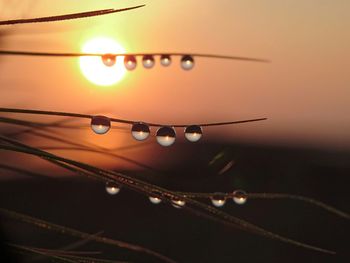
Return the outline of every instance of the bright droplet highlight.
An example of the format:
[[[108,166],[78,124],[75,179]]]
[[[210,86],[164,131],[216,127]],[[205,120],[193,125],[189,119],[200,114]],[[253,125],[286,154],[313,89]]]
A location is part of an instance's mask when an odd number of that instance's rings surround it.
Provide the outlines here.
[[[142,62],[144,67],[144,68],[148,69],[152,68],[155,64],[155,61],[153,56],[151,55],[147,55],[143,56]]]
[[[114,64],[115,66],[116,60],[116,56],[114,55],[108,54],[106,54],[102,56],[102,61],[104,64],[105,65],[109,67],[113,66]]]
[[[221,207],[225,205],[226,201],[227,200],[223,197],[219,195],[214,195],[211,199],[212,204],[217,207]]]
[[[184,55],[181,59],[181,65],[182,69],[187,70],[191,70],[194,66],[194,60],[192,56],[188,55]]]
[[[161,203],[162,200],[160,198],[156,197],[154,197],[150,196],[149,198],[150,202],[154,204],[158,204]]]
[[[171,63],[171,57],[168,55],[161,55],[160,62],[162,66],[166,67],[170,65]]]
[[[185,128],[185,137],[188,141],[192,142],[196,142],[200,140],[202,136],[202,128],[200,126],[196,125],[192,125]]]
[[[106,133],[110,130],[111,124],[110,120],[108,117],[102,116],[93,116],[91,120],[91,127],[93,131],[97,134],[101,135]]]
[[[143,123],[134,123],[131,130],[132,135],[135,140],[141,141],[145,140],[149,137],[150,133],[150,129],[148,125]]]
[[[171,127],[165,126],[160,128],[159,128],[156,133],[156,139],[158,143],[162,146],[166,146],[164,147],[170,146],[173,144],[174,144],[176,137],[176,133],[174,129]]]
[[[247,199],[247,195],[245,191],[241,190],[237,190],[233,192],[233,201],[237,204],[241,205],[245,203],[246,203]]]
[[[120,188],[116,183],[112,182],[107,182],[105,188],[107,193],[111,195],[114,195],[120,192]]]
[[[130,71],[135,69],[137,65],[137,61],[135,56],[128,55],[130,56],[125,56],[124,61],[124,65],[126,69]]]
[[[172,206],[176,208],[181,208],[186,205],[185,201],[178,199],[173,199],[172,202]]]
[[[91,82],[97,85],[102,86],[109,86],[114,84],[121,80],[125,74],[126,71],[123,64],[124,56],[116,57],[110,54],[120,54],[125,52],[122,46],[112,39],[106,38],[95,38],[85,43],[82,49],[82,53],[92,53],[101,54],[101,57],[95,56],[86,56],[80,57],[79,62],[80,68],[84,76]]]

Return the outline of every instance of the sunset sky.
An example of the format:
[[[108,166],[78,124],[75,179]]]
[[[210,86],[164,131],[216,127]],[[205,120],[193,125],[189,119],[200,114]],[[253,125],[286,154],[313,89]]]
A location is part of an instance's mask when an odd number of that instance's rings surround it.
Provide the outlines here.
[[[116,241],[128,242],[159,252],[179,262],[260,262],[262,258],[267,262],[335,262],[345,256],[349,257],[349,237],[350,109],[350,0],[0,0],[0,249],[1,256],[14,244],[33,246],[31,250],[45,261],[50,254],[73,258],[80,255],[132,262],[159,262],[148,260],[156,255]],[[78,53],[150,53],[207,54],[265,59],[266,63],[194,56],[195,66],[189,71],[180,67],[181,56],[172,56],[172,64],[167,67],[160,65],[160,56],[155,56],[155,66],[149,70],[142,66],[142,57],[138,56],[136,69],[129,71],[125,69],[122,55],[112,67],[105,66],[100,56],[67,57],[12,56],[1,53],[7,51]],[[6,20],[54,16],[105,9],[121,9],[146,4],[141,8],[105,15],[59,22],[3,25]],[[171,130],[170,142],[175,131],[167,126],[177,126],[175,144],[165,147],[155,135],[158,129]],[[85,114],[54,116],[5,112],[10,108]],[[226,122],[267,117],[264,121],[207,127],[204,123]],[[191,124],[194,131],[192,139],[203,135],[198,142],[191,141],[183,132]],[[142,126],[149,123],[145,130],[135,135],[135,126]],[[95,124],[96,114],[107,126]],[[120,120],[109,127],[109,116]],[[141,136],[147,137],[149,126],[151,136],[141,142]],[[35,218],[49,221],[57,225],[51,225]],[[115,83],[107,87],[97,83]]]
[[[308,1],[234,1],[230,0],[180,1],[148,0],[126,1],[0,1],[0,19],[28,18],[109,8],[123,8],[146,3],[144,8],[93,18],[62,22],[9,26],[0,28],[3,33],[0,44],[1,49],[58,52],[80,52],[87,41],[99,37],[112,38],[128,52],[162,52],[205,53],[270,59],[272,63],[258,63],[201,58],[197,58],[195,68],[190,71],[180,70],[179,57],[174,58],[173,64],[167,68],[161,67],[157,57],[156,66],[150,70],[143,69],[139,59],[137,69],[127,73],[121,81],[110,87],[101,87],[91,83],[81,73],[78,58],[0,57],[1,107],[8,107],[99,114],[120,118],[169,124],[211,122],[267,117],[268,121],[239,125],[204,129],[204,141],[216,141],[267,144],[319,148],[350,149],[350,88],[350,47],[350,18],[348,14],[350,2],[345,0],[331,1],[320,0]],[[108,135],[102,138],[92,134],[90,128],[80,131],[68,130],[70,138],[81,138],[103,144],[109,147],[127,145],[134,142],[128,132],[116,136]],[[31,120],[55,121],[55,118],[25,115],[10,115]],[[43,144],[37,139],[32,139],[38,144]],[[180,130],[178,136],[183,137]]]

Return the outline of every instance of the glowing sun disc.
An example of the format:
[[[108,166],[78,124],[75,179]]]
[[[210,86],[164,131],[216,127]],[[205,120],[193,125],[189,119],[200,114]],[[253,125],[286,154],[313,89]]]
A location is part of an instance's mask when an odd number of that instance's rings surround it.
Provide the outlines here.
[[[79,62],[80,68],[84,76],[91,82],[97,85],[102,86],[109,86],[114,84],[120,81],[123,77],[126,71],[124,64],[124,56],[119,56],[113,66],[108,66],[104,65],[101,57],[80,57]],[[95,38],[85,43],[82,49],[82,53],[96,53],[101,54],[120,53],[124,53],[125,51],[122,46],[113,40],[108,38]]]

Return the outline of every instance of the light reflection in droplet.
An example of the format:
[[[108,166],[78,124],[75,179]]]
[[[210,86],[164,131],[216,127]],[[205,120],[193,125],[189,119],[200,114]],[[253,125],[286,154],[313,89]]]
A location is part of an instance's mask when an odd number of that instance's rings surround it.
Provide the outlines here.
[[[149,198],[150,202],[154,204],[158,204],[161,203],[162,200],[160,198],[151,196]]]
[[[106,185],[106,192],[111,195],[115,195],[115,194],[119,193],[120,189],[120,188],[116,183],[112,182],[107,182]]]
[[[202,128],[200,126],[196,125],[192,125],[185,128],[185,137],[188,141],[192,142],[196,142],[200,140],[202,136]]]
[[[144,55],[142,61],[144,68],[150,69],[151,68],[155,65],[155,61],[153,56],[151,55]]]
[[[135,69],[137,65],[137,61],[135,57],[136,56],[129,55],[127,56],[125,56],[124,61],[124,65],[126,69],[130,71]]]
[[[166,126],[159,128],[156,133],[156,139],[159,144],[166,147],[169,146],[170,146],[175,143],[176,138],[176,134],[175,130],[172,127]]]
[[[194,66],[194,60],[192,56],[188,55],[184,55],[181,59],[181,67],[185,70],[191,70]]]
[[[104,64],[105,65],[109,67],[113,66],[114,64],[115,66],[116,60],[116,56],[111,54],[106,54],[102,56],[102,61]]]
[[[181,208],[186,205],[185,201],[178,199],[173,199],[172,202],[172,206],[176,208]]]
[[[161,55],[160,62],[162,66],[166,67],[170,65],[171,63],[171,57],[168,55]]]
[[[111,124],[110,119],[107,117],[97,115],[99,116],[93,116],[91,119],[91,127],[94,132],[101,135],[106,133],[110,130]]]
[[[225,205],[226,201],[225,197],[224,197],[221,195],[214,195],[211,199],[212,204],[217,207],[221,207]]]
[[[149,137],[150,133],[150,129],[148,125],[140,122],[141,123],[134,123],[132,126],[131,132],[134,139],[141,141],[145,140]]]
[[[241,205],[245,203],[246,203],[247,199],[247,195],[245,191],[241,190],[235,190],[233,193],[233,200],[236,204],[240,204]]]

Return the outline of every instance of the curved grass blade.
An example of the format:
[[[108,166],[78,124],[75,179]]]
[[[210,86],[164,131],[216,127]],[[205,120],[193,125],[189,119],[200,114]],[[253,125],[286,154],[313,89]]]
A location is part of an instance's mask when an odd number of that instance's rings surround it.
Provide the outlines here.
[[[320,208],[333,214],[346,219],[350,220],[350,214],[347,213],[327,204],[317,200],[308,197],[297,195],[288,194],[280,193],[246,193],[247,199],[288,199],[292,200],[301,201],[312,205]],[[209,199],[215,197],[226,199],[234,198],[234,193],[205,193],[183,192],[177,192],[180,194],[192,198]]]
[[[83,127],[73,126],[68,126],[64,124],[68,123],[76,120],[78,119],[72,118],[65,118],[61,120],[54,121],[49,123],[45,123],[29,122],[29,125],[26,125],[25,121],[17,119],[11,118],[2,117],[3,120],[4,118],[4,122],[20,125],[27,126],[29,126],[29,128],[31,123],[35,126],[40,126],[42,130],[43,129],[52,128],[52,127],[57,128],[64,128],[68,129],[81,128]],[[17,136],[23,134],[23,133],[28,134],[32,132],[37,127],[32,127],[28,129],[23,130],[13,133],[9,134],[12,136]],[[119,128],[121,129],[123,128],[117,127],[111,127],[111,129]],[[20,121],[17,124],[16,121]],[[10,120],[15,120],[14,122]]]
[[[85,151],[99,153],[108,156],[114,157],[119,159],[133,164],[148,170],[158,173],[160,173],[160,171],[158,171],[152,167],[140,162],[118,154],[110,152],[106,148],[97,146],[94,147],[96,148],[89,147],[83,144],[75,142],[55,136],[51,135],[47,135],[42,133],[34,132],[32,132],[33,135],[37,135],[41,137],[41,138],[45,138],[60,142],[62,142],[73,146],[80,147],[80,149]],[[128,148],[129,149],[139,145],[140,146],[144,146],[144,144],[137,144],[134,146],[127,146]]]
[[[0,169],[4,170],[8,170],[22,175],[27,176],[44,179],[49,180],[55,180],[56,178],[50,176],[37,173],[35,173],[31,171],[22,169],[17,167],[11,166],[4,164],[0,164]]]
[[[63,255],[98,255],[102,253],[101,251],[71,251],[67,250],[51,249],[40,248],[34,247],[26,246],[24,247],[30,248],[34,250],[46,252],[50,254]],[[10,243],[9,245],[11,245]],[[17,246],[19,246],[18,244]]]
[[[18,253],[25,254],[29,254],[35,257],[30,260],[35,261],[42,258],[38,257],[43,257],[47,259],[51,259],[52,262],[73,262],[90,263],[94,262],[95,263],[128,263],[125,261],[109,260],[90,257],[84,256],[79,256],[79,254],[94,254],[96,253],[83,252],[85,253],[73,252],[67,253],[67,251],[61,251],[48,249],[38,248],[31,247],[27,246],[11,244],[7,244],[13,251]]]
[[[248,193],[248,198],[251,199],[289,199],[293,200],[300,201],[316,206],[336,215],[340,217],[342,217],[349,220],[350,218],[350,214],[340,210],[334,207],[320,201],[311,198],[298,195],[287,194],[281,193]]]
[[[266,59],[255,58],[238,56],[233,56],[213,54],[195,53],[164,52],[165,53],[156,52],[151,53],[109,53],[108,55],[117,57],[120,56],[130,56],[141,57],[150,55],[151,56],[160,56],[164,55],[171,56],[183,56],[188,55],[194,57],[208,58],[221,59],[241,61],[256,62],[269,63],[270,61]],[[23,56],[46,57],[101,57],[106,54],[96,53],[73,53],[51,52],[39,52],[29,51],[7,50],[0,50],[0,55],[17,56]]]
[[[95,176],[100,180],[113,181],[131,190],[147,195],[152,195],[161,199],[167,203],[171,203],[174,198],[185,200],[184,201],[188,204],[183,208],[195,214],[204,217],[231,227],[235,227],[249,232],[286,243],[324,253],[331,254],[336,254],[336,252],[310,245],[284,237],[264,229],[239,218],[234,217],[219,210],[177,193],[142,181],[117,172],[103,170],[90,165],[54,155],[31,147],[26,145],[1,136],[0,139],[6,142],[13,144],[14,146],[0,145],[0,149],[20,152],[38,156],[45,159],[54,160],[58,163],[65,163],[71,166],[79,168],[78,172],[82,173],[89,172],[88,176]]]
[[[53,260],[56,262],[62,262],[67,263],[67,262],[71,263],[75,263],[77,262],[64,257],[41,251],[36,250],[28,247],[17,245],[11,244],[7,244],[12,250],[14,252],[20,254],[27,254],[31,255],[36,256],[40,255],[52,260]]]
[[[174,263],[175,261],[154,251],[140,246],[117,240],[99,236],[88,234],[75,229],[48,222],[44,220],[39,219],[26,215],[16,212],[2,208],[0,208],[0,213],[8,217],[25,222],[32,225],[49,230],[52,230],[59,233],[64,234],[68,234],[75,237],[83,239],[89,239],[94,241],[100,243],[116,246],[130,250],[144,253],[152,256],[162,260],[168,262]]]
[[[31,23],[52,22],[69,20],[76,19],[92,17],[110,14],[120,12],[127,11],[143,7],[146,5],[137,5],[139,6],[127,7],[129,8],[115,9],[107,9],[91,11],[85,12],[68,14],[53,16],[41,17],[25,19],[19,19],[0,21],[0,26],[5,25],[26,24]]]
[[[43,115],[60,116],[80,118],[91,119],[94,115],[63,112],[52,111],[30,110],[22,109],[4,108],[0,108],[0,112],[15,113],[30,114]],[[215,126],[230,125],[246,123],[251,122],[255,122],[267,120],[267,118],[255,118],[257,119],[252,119],[233,121],[223,122],[207,123],[197,124],[203,126]],[[142,122],[154,127],[172,126],[173,127],[184,128],[193,124],[160,124],[156,123]],[[111,122],[115,122],[119,123],[130,124],[139,123],[139,121],[128,120],[124,119],[110,118]]]
[[[76,146],[78,148],[60,148],[67,150],[77,150],[93,152],[102,154],[108,156],[114,157],[133,164],[146,169],[154,172],[161,173],[161,172],[156,170],[152,167],[145,164],[118,154],[110,152],[110,150],[106,148],[94,145],[87,143],[83,144],[67,140],[60,137],[55,136],[46,134],[36,131],[31,130],[32,135],[40,136],[39,137],[53,140],[59,142],[65,143],[72,146]],[[0,117],[0,122],[8,123],[16,125],[31,127],[36,128],[38,127],[43,128],[47,128],[45,124],[42,124],[4,117]],[[145,146],[144,142],[143,144],[139,144],[131,145],[123,147],[119,147],[114,150],[123,150],[141,147]],[[91,146],[89,147],[85,144],[90,144]]]
[[[87,243],[91,241],[91,239],[90,238],[86,238],[84,239],[78,240],[78,241],[65,246],[58,249],[52,250],[51,251],[55,251],[57,255],[58,254],[73,254],[77,255],[79,254],[83,254],[87,255],[88,254],[92,254],[96,255],[97,254],[101,254],[101,252],[99,251],[91,251],[83,253],[85,251],[71,251],[69,250],[75,249],[86,244]],[[103,234],[104,231],[100,231],[92,235],[93,236],[98,236],[102,234]],[[40,256],[37,257],[32,260],[38,260],[42,257]],[[49,250],[46,249],[46,251],[50,251]]]

